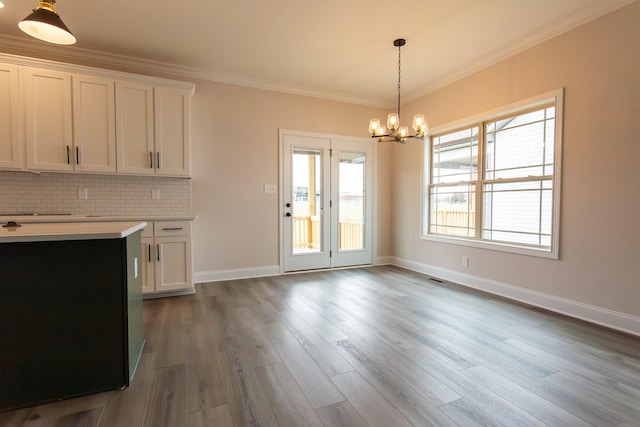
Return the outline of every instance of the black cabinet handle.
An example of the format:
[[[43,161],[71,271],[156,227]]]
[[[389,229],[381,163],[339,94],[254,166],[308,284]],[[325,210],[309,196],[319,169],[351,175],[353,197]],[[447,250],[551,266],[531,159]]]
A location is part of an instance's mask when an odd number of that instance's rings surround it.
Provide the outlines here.
[[[160,169],[160,152],[157,152],[157,159],[156,168],[159,169]]]
[[[79,147],[76,146],[76,164],[79,165]]]
[[[162,229],[164,230],[162,231],[178,231],[183,230],[183,227],[167,227]]]
[[[66,148],[67,156],[67,164],[71,164],[70,159],[70,148],[67,144]]]
[[[151,244],[147,245],[148,251],[148,262],[151,262],[151,245],[149,245]]]
[[[157,261],[160,262],[160,247],[158,243],[157,246]]]
[[[153,168],[153,154],[150,150],[149,154],[150,158],[150,168]]]

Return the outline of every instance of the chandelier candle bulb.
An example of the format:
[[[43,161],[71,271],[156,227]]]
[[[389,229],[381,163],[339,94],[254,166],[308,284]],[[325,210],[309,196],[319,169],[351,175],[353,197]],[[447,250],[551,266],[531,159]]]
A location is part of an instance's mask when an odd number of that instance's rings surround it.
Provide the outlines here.
[[[369,127],[369,131],[372,135],[376,135],[379,132],[380,128],[380,121],[377,119],[371,119],[370,122]]]
[[[397,128],[399,124],[399,117],[397,113],[390,113],[388,116],[387,122],[387,126],[391,131],[395,131]]]
[[[414,116],[412,128],[421,136],[425,135],[427,131],[427,124],[425,120],[425,118],[423,114],[417,114]]]

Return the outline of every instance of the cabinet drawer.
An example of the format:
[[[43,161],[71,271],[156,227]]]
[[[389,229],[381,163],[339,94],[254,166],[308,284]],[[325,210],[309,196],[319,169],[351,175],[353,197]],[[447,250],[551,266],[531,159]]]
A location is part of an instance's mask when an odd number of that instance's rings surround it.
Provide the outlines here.
[[[191,232],[191,221],[156,221],[154,224],[154,234],[156,237],[163,236],[168,236],[189,235]]]

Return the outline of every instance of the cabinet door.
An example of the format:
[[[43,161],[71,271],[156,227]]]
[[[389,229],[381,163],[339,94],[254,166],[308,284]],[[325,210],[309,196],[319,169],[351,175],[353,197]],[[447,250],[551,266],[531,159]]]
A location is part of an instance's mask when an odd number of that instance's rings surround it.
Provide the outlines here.
[[[117,153],[117,171],[121,173],[153,175],[157,159],[154,147],[153,110],[153,86],[130,82],[116,82],[116,131]]]
[[[0,64],[0,168],[7,169],[19,169],[23,167],[22,160],[22,148],[20,132],[19,88],[18,67],[11,64]]]
[[[73,170],[72,159],[72,110],[71,79],[70,75],[65,73],[28,67],[23,67],[22,72],[22,81],[24,85],[25,100],[24,104],[27,153],[27,168],[39,170],[68,171]]]
[[[190,94],[185,90],[156,87],[154,94],[155,118],[155,144],[157,161],[156,168],[156,175],[190,176]]]
[[[188,289],[192,287],[191,244],[191,240],[190,236],[171,236],[159,237],[155,236],[156,259],[155,278],[155,288],[156,292],[183,289]]]
[[[155,281],[154,277],[155,259],[155,254],[153,242],[153,237],[141,237],[141,254],[143,261],[141,262],[142,290],[143,294],[151,293],[155,291]]]
[[[100,172],[105,173],[116,172],[115,106],[115,100],[114,81],[97,77],[78,75],[73,75],[73,109],[74,141],[75,145],[73,155],[75,170],[89,172]]]

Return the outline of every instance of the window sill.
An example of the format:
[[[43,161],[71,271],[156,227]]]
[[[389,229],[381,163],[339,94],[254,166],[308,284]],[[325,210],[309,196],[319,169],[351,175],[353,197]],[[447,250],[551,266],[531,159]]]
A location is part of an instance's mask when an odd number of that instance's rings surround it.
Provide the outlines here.
[[[557,246],[548,249],[536,248],[511,244],[485,241],[456,237],[433,235],[426,235],[422,234],[421,240],[436,242],[441,243],[472,247],[514,254],[557,260],[559,259],[559,252]]]

